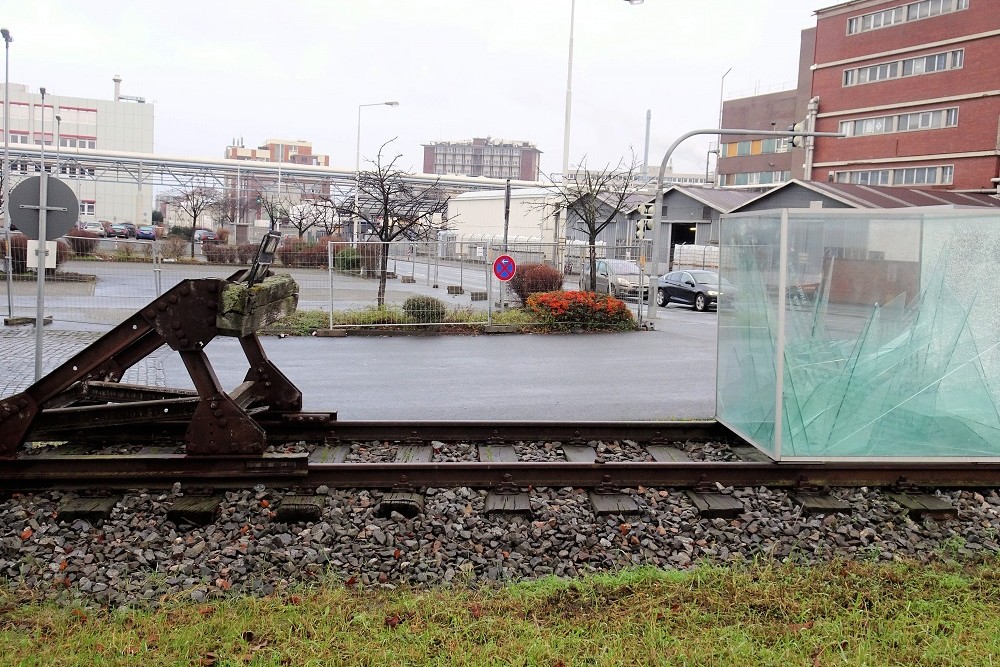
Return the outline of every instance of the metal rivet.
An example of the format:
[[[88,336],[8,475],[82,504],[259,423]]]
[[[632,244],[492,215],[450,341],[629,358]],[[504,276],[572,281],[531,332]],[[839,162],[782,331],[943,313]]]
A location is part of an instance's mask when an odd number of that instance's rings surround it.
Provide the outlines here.
[[[177,303],[178,299],[177,295],[172,294],[168,297],[168,301],[173,304]]]

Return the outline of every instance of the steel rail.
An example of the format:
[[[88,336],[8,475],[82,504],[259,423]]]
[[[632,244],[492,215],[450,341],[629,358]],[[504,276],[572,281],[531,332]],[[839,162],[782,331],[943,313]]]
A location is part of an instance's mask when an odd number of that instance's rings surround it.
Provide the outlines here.
[[[750,487],[789,488],[806,490],[825,487],[964,488],[1000,488],[1000,463],[780,462],[728,462],[706,461],[571,463],[567,462],[309,463],[305,454],[278,454],[261,457],[205,456],[142,453],[134,455],[73,455],[25,456],[0,462],[0,489],[29,490],[40,488],[98,488],[103,489],[166,488],[179,481],[188,485],[227,488],[247,488],[264,482],[274,488],[297,487],[360,488],[415,491],[423,488],[466,487],[504,491],[532,487],[569,487],[611,491],[638,486],[711,490],[721,487]]]

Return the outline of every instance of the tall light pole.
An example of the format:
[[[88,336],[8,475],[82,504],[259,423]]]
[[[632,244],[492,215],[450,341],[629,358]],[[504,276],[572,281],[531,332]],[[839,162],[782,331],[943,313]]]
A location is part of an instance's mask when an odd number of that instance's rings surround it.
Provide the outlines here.
[[[725,77],[731,72],[732,68],[730,66],[722,76],[720,81],[719,112],[719,119],[718,126],[721,130],[723,126],[724,85]],[[720,133],[717,137],[716,156],[716,185],[722,185],[719,183],[720,175],[718,174],[719,168],[719,159],[721,156],[721,140],[722,134]]]
[[[5,43],[5,72],[3,112],[4,150],[3,173],[3,198],[5,229],[5,269],[8,303],[8,316],[12,317],[12,264],[9,204],[10,180],[9,137],[10,128],[9,119],[9,47],[12,40],[9,30],[3,27],[0,32]]]
[[[356,176],[356,184],[354,196],[354,208],[355,218],[353,232],[354,242],[357,243],[360,239],[359,199],[360,177],[360,149],[361,127],[361,111],[363,107],[376,106],[386,106],[395,107],[399,105],[399,101],[388,101],[384,102],[361,104],[358,107],[357,138],[356,145],[356,162],[355,166]]]
[[[571,0],[570,25],[568,49],[566,97],[565,102],[564,135],[562,173],[562,186],[565,187],[568,182],[569,174],[570,135],[571,123],[572,91],[572,78],[574,43],[575,7],[576,0]],[[557,216],[553,233],[554,239],[558,243],[559,235],[559,222]],[[624,0],[631,5],[641,5],[645,0]]]
[[[61,139],[60,137],[61,131],[61,115],[57,114],[54,117],[56,121],[55,148],[56,146],[55,161],[55,171],[57,178],[59,174],[60,164],[60,160],[59,156]]]

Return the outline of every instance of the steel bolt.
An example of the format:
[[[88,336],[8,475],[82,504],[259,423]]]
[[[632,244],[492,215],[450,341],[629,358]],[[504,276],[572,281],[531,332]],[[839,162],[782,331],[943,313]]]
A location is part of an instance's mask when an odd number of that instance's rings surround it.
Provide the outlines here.
[[[214,410],[218,408],[218,404],[219,405],[217,401],[212,401],[209,406],[211,408],[210,409]]]
[[[167,304],[161,301],[157,305],[157,309],[162,312],[166,310],[167,308]]]
[[[172,294],[168,297],[168,301],[172,304],[176,304],[178,302],[178,298],[176,294]]]
[[[180,289],[180,294],[183,296],[187,296],[190,292],[190,288],[186,285]]]

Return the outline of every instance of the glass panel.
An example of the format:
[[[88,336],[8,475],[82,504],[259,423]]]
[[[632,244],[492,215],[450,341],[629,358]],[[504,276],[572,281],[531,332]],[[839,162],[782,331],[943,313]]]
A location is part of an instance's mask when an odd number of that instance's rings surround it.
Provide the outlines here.
[[[780,212],[770,211],[760,215],[735,216],[726,220],[721,229],[720,270],[722,280],[732,285],[731,294],[720,294],[718,309],[719,326],[718,343],[718,419],[749,439],[772,457],[777,454],[775,437],[776,397],[776,353],[778,318],[777,284],[779,273]]]
[[[1000,458],[1000,327],[996,326],[1000,295],[984,277],[1000,274],[1000,220],[997,215],[973,211],[797,211],[789,211],[786,282],[782,305],[785,310],[780,447],[781,457],[832,458],[849,457],[911,459],[968,457],[982,459]],[[761,246],[747,241],[763,239],[763,218],[731,216],[722,220],[723,272],[737,285],[731,310],[719,307],[719,418],[745,435],[753,433],[754,443],[767,453],[775,452],[772,387],[776,350],[776,254],[772,237]]]

